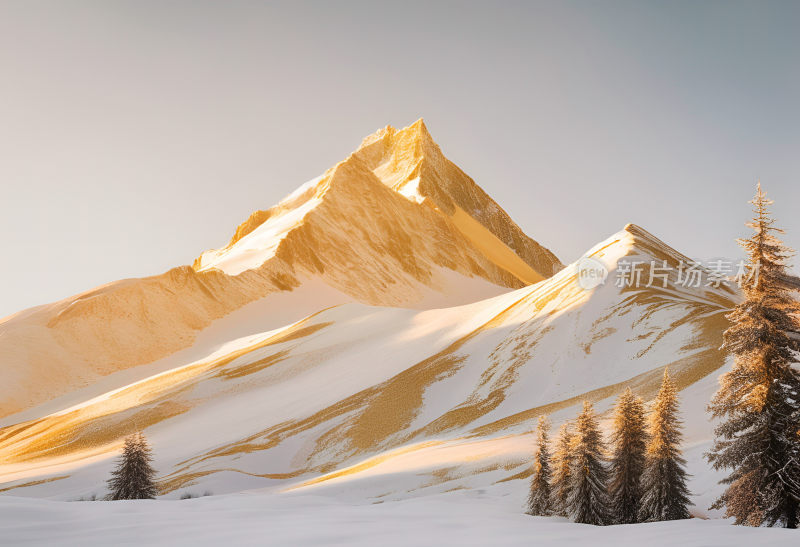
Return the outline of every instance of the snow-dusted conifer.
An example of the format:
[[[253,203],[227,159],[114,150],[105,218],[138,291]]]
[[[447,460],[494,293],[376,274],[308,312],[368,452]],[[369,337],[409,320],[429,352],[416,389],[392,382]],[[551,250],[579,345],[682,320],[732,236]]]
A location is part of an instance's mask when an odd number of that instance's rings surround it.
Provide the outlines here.
[[[550,423],[547,416],[541,416],[538,422],[536,440],[537,446],[534,458],[533,473],[528,501],[528,515],[547,516],[553,514],[552,497],[550,484],[551,478],[549,436]]]
[[[109,499],[114,500],[149,499],[154,499],[159,492],[154,480],[155,472],[151,465],[152,459],[151,450],[143,434],[140,432],[126,437],[122,455],[117,467],[112,473],[112,478],[107,482],[110,491]]]
[[[575,522],[596,525],[607,525],[613,523],[608,496],[608,472],[603,454],[604,446],[601,433],[591,403],[585,400],[583,410],[576,420],[575,435],[572,451],[572,463],[570,473],[570,489],[567,502],[568,514]]]
[[[609,488],[611,508],[615,523],[626,524],[639,522],[639,510],[642,498],[641,478],[645,467],[645,454],[647,439],[644,404],[628,387],[619,398],[616,406],[612,436],[611,478]]]
[[[679,405],[676,389],[665,368],[662,384],[649,417],[649,438],[646,454],[646,465],[642,480],[643,496],[639,516],[641,521],[664,521],[690,518],[688,507],[691,503],[688,497],[686,462],[682,455],[679,447],[682,437],[681,430],[681,422],[678,416]]]
[[[570,476],[572,461],[572,444],[574,437],[569,423],[564,423],[560,428],[554,448],[554,452],[551,459],[552,478],[551,485],[551,490],[553,514],[566,517],[568,516],[567,509],[568,498],[570,486]]]
[[[796,351],[800,350],[798,316],[800,307],[789,291],[799,284],[787,271],[787,261],[793,252],[776,236],[783,231],[774,227],[767,207],[773,202],[767,199],[759,183],[753,203],[755,216],[747,225],[755,231],[750,238],[737,240],[749,257],[744,275],[737,276],[746,298],[727,316],[732,324],[724,334],[724,348],[734,356],[733,369],[720,377],[720,386],[709,407],[714,417],[723,419],[715,430],[715,443],[707,456],[715,469],[729,469],[733,471],[721,482],[730,485],[713,507],[722,508],[739,524],[796,527],[799,518],[800,494],[800,373]]]

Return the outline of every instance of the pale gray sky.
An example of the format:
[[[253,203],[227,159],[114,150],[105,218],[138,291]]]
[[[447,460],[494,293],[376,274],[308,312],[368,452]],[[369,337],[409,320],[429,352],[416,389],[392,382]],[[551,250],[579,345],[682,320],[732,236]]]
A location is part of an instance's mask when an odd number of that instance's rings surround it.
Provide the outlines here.
[[[366,135],[387,124],[404,127],[422,115],[442,149],[507,210],[523,229],[568,262],[628,222],[636,222],[692,257],[740,256],[732,238],[742,234],[757,176],[777,203],[774,208],[789,244],[800,247],[800,32],[800,2],[421,2],[300,3],[172,1],[0,1],[0,238],[0,317],[117,279],[154,274],[191,261],[205,249],[220,246],[253,210],[268,207],[351,152]]]

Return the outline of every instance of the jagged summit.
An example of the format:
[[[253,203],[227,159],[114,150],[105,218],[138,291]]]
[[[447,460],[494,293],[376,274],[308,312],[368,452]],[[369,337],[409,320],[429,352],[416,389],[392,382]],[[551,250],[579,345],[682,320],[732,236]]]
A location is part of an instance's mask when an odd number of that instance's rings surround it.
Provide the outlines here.
[[[438,151],[438,146],[433,139],[425,123],[423,118],[420,118],[412,124],[402,129],[398,130],[393,125],[388,125],[363,139],[361,144],[357,150],[362,150],[377,142],[387,140],[392,141],[399,138],[406,144],[412,144],[420,150],[427,145],[435,146]]]
[[[401,131],[389,126],[365,138],[360,146],[353,154],[367,164],[384,184],[410,198],[421,200],[427,196],[418,192],[420,185],[423,166],[434,166],[438,171],[446,167],[445,163],[449,163],[443,155],[441,150],[431,136],[422,118]],[[429,181],[437,184],[442,181]]]
[[[255,211],[246,221],[239,225],[226,248],[230,247],[264,223],[302,207],[315,198],[322,198],[330,186],[331,176],[343,165],[362,161],[369,165],[373,163],[370,154],[376,149],[372,145],[379,143],[385,148],[392,150],[394,157],[404,159],[383,166],[381,180],[385,182],[392,179],[409,180],[409,165],[412,171],[426,154],[430,156],[432,151],[441,156],[441,152],[429,133],[422,117],[413,124],[401,130],[389,125],[364,138],[360,146],[347,158],[330,168],[322,175],[305,183],[283,199],[280,203],[266,210]],[[214,250],[195,260],[194,268],[198,270],[208,268],[209,259],[213,256]],[[318,202],[313,202],[308,210]],[[302,219],[303,214],[297,215]]]
[[[358,223],[374,226],[372,214],[392,216],[392,211],[403,209],[407,223],[414,224],[412,217],[436,215],[441,228],[467,240],[467,245],[481,255],[477,262],[487,260],[502,271],[501,280],[494,276],[489,279],[510,288],[544,280],[563,266],[551,252],[524,234],[508,215],[473,180],[445,157],[421,118],[413,124],[400,130],[388,126],[367,137],[351,155],[319,177],[303,185],[273,208],[255,213],[237,229],[235,235],[226,247],[204,253],[193,265],[198,272],[214,268],[233,275],[261,267],[284,248],[283,256],[292,262],[289,237],[308,223],[320,222],[323,210],[337,218],[338,228],[329,218],[324,221],[326,231],[335,231],[344,225]],[[343,218],[324,204],[337,202],[346,209],[354,208],[361,213],[356,217]],[[419,226],[417,230],[405,233],[401,239],[413,240],[426,236],[427,226]],[[387,194],[376,187],[376,182],[392,190],[394,195]],[[380,200],[380,210],[363,206],[375,203]],[[400,202],[399,197],[414,204],[411,208]],[[293,244],[303,244],[296,237]],[[480,273],[472,267],[471,274]]]

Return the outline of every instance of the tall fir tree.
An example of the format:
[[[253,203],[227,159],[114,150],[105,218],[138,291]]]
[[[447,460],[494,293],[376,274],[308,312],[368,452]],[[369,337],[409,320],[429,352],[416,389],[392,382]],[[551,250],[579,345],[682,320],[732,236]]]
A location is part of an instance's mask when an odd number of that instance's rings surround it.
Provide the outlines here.
[[[567,504],[569,516],[577,523],[600,525],[614,524],[608,500],[608,473],[604,456],[604,442],[591,403],[585,400],[583,410],[576,420],[576,430],[572,450],[572,463],[570,471],[570,486]]]
[[[690,518],[688,507],[691,503],[688,498],[689,492],[686,482],[688,477],[685,467],[686,461],[682,456],[679,446],[682,439],[681,422],[678,416],[679,406],[676,388],[665,368],[662,384],[649,417],[649,438],[646,454],[646,464],[642,479],[643,496],[639,515],[640,521],[660,521],[684,519]]]
[[[158,493],[158,489],[154,480],[155,472],[151,465],[152,461],[152,452],[143,434],[140,432],[126,437],[122,455],[117,467],[112,473],[112,478],[107,482],[110,491],[109,499],[114,500],[149,499],[154,499]]]
[[[633,394],[629,387],[619,398],[615,409],[614,426],[612,437],[612,453],[610,469],[611,478],[609,486],[609,494],[614,522],[618,524],[636,523],[640,521],[639,511],[643,494],[641,478],[645,468],[645,456],[647,437],[644,402]]]
[[[569,495],[572,460],[572,444],[574,437],[570,423],[565,423],[560,427],[551,461],[552,475],[551,486],[551,490],[553,514],[566,517],[568,516],[568,501]]]
[[[528,502],[527,514],[539,516],[548,516],[553,514],[552,494],[550,485],[551,477],[549,440],[550,423],[547,416],[541,416],[538,422],[536,440],[537,446],[534,458],[534,466]]]
[[[799,282],[787,272],[787,261],[793,254],[776,235],[784,232],[774,226],[767,207],[773,202],[767,198],[759,182],[755,198],[751,202],[754,206],[754,218],[747,225],[755,231],[750,238],[738,240],[748,257],[745,271],[737,277],[746,299],[726,316],[732,324],[725,332],[723,348],[734,356],[733,369],[720,377],[720,386],[709,407],[714,417],[722,419],[715,431],[715,442],[707,457],[715,469],[733,470],[722,482],[729,486],[712,508],[726,508],[727,515],[735,518],[737,524],[797,527],[800,509],[800,371],[795,352],[800,350],[798,316],[800,308],[789,289]]]

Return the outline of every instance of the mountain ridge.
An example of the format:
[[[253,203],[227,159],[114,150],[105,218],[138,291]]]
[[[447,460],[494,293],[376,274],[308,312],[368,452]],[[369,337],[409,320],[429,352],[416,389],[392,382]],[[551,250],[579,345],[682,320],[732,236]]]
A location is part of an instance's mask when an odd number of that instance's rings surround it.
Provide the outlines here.
[[[470,178],[459,168],[445,157],[429,133],[422,119],[401,130],[388,126],[365,138],[357,150],[319,177],[308,182],[270,209],[256,211],[238,226],[232,238],[224,248],[203,253],[193,264],[194,270],[203,271],[219,263],[213,259],[220,254],[228,254],[240,241],[271,221],[275,222],[287,211],[308,205],[308,215],[324,200],[334,179],[339,185],[367,177],[364,171],[355,176],[336,179],[337,172],[350,166],[359,169],[363,166],[387,187],[409,199],[436,210],[453,221],[457,229],[475,245],[475,238],[469,236],[476,231],[457,220],[458,213],[473,219],[521,258],[531,268],[523,277],[523,282],[535,282],[550,276],[563,266],[553,253],[524,234],[508,215]],[[263,260],[250,263],[249,268],[260,267],[271,256],[267,255]],[[233,275],[243,272],[241,267],[222,268]],[[296,220],[302,223],[305,216]]]
[[[358,479],[358,488],[374,499],[400,499],[427,491],[484,486],[527,478],[529,437],[537,417],[546,412],[557,423],[571,416],[583,398],[595,402],[603,415],[625,386],[649,400],[656,394],[664,366],[668,366],[680,389],[693,393],[685,403],[694,413],[703,406],[715,384],[713,374],[726,363],[719,347],[726,314],[738,297],[732,288],[682,287],[673,274],[665,287],[619,287],[613,280],[623,260],[666,260],[674,266],[682,255],[640,227],[630,224],[585,253],[609,269],[608,282],[589,290],[580,287],[577,277],[580,259],[544,282],[459,307],[419,311],[351,303],[333,307],[281,328],[233,341],[213,354],[76,406],[0,429],[0,482],[24,495],[77,496],[107,472],[116,446],[136,421],[159,448],[157,462],[169,497],[196,486],[220,493],[262,486],[276,492],[312,489]],[[710,437],[710,424],[691,415],[686,427],[693,465]],[[400,471],[407,480],[387,486],[385,478]],[[408,459],[425,463],[420,471],[403,467]],[[483,456],[477,460],[463,452],[484,446]],[[207,433],[200,439],[191,435],[198,422]],[[56,479],[50,482],[25,486],[32,481]]]
[[[551,253],[538,250],[538,244],[523,234],[505,213],[487,212],[484,224],[447,215],[434,202],[423,204],[387,186],[390,167],[379,168],[386,153],[397,160],[398,180],[408,181],[405,161],[420,163],[420,153],[456,174],[421,122],[400,131],[385,131],[383,156],[369,143],[288,196],[274,208],[255,213],[238,227],[230,244],[220,251],[206,251],[190,266],[179,266],[156,276],[112,282],[53,303],[20,312],[0,321],[0,369],[7,384],[0,387],[0,418],[31,407],[78,388],[82,388],[116,372],[161,360],[194,345],[199,335],[216,322],[257,301],[268,311],[270,301],[279,301],[289,310],[297,309],[295,316],[283,314],[271,324],[259,322],[259,328],[280,326],[309,312],[312,299],[301,290],[304,284],[326,285],[324,302],[327,306],[354,300],[368,304],[420,308],[450,306],[486,297],[542,279],[550,274],[535,269],[543,264],[555,270],[561,264]],[[475,182],[458,173],[459,182],[479,205],[494,208],[493,201],[480,198]],[[303,305],[286,305],[282,295],[287,292],[304,301]],[[230,259],[240,264],[228,271],[214,261]],[[493,233],[505,236],[512,246],[495,244]],[[421,187],[430,187],[433,175],[423,177]]]

